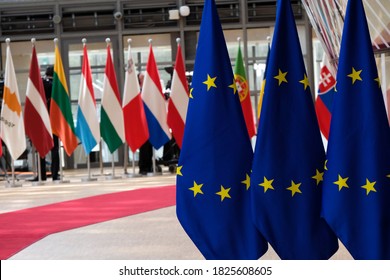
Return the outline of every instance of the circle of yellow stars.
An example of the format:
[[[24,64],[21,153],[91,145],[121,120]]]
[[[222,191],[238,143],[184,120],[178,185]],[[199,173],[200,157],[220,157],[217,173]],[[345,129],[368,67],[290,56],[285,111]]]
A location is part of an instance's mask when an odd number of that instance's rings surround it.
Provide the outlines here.
[[[195,181],[193,181],[193,186],[187,189],[193,192],[193,196],[194,198],[198,196],[199,195],[203,195],[204,193],[202,189],[204,185],[205,184],[198,183]],[[219,196],[220,196],[220,201],[222,202],[227,198],[231,199],[232,198],[230,194],[231,188],[227,188],[222,185],[221,184],[219,192],[214,193]],[[245,185],[246,190],[248,191],[250,187],[250,178],[249,174],[245,173],[245,179],[240,182],[244,185]],[[176,175],[179,176],[183,176],[182,170],[184,166],[177,166],[176,171]]]

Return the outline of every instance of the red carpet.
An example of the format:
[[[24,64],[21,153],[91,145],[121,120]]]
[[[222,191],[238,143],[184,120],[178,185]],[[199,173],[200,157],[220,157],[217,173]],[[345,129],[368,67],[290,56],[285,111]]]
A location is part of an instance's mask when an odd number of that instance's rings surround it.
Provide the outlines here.
[[[3,260],[7,259],[26,247],[50,234],[106,221],[157,209],[175,205],[175,186],[168,186],[164,187],[149,188],[106,194],[57,203],[0,214],[0,259]]]

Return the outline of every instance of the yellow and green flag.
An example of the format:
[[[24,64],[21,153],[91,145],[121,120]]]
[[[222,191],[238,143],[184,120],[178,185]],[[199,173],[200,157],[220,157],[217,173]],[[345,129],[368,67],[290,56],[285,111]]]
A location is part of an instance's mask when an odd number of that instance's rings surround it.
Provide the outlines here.
[[[76,148],[78,144],[78,141],[76,136],[71,108],[71,105],[69,91],[67,85],[61,57],[57,44],[55,46],[55,58],[53,82],[51,99],[50,106],[50,118],[52,130],[53,134],[57,135],[62,142],[65,150],[68,156],[70,156]]]

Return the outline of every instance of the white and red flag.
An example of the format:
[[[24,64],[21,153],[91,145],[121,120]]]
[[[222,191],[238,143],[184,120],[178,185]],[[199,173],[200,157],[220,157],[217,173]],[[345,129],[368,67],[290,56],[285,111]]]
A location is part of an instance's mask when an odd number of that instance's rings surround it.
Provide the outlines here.
[[[44,158],[48,152],[52,149],[53,145],[52,129],[51,128],[49,115],[47,107],[46,96],[40,73],[40,69],[38,62],[35,45],[35,40],[32,39],[32,53],[29,76],[27,83],[26,98],[24,113],[24,121],[27,125],[25,127],[26,134],[30,139],[34,147],[35,147],[41,158]]]
[[[134,62],[132,56],[130,43],[131,41],[129,38],[128,51],[128,61],[126,74],[125,79],[123,98],[123,103],[122,105],[123,109],[125,133],[125,138],[127,143],[132,151],[133,153],[138,149],[148,140],[149,136],[149,132],[144,109],[144,105],[141,96],[141,92],[139,82],[135,71]]]

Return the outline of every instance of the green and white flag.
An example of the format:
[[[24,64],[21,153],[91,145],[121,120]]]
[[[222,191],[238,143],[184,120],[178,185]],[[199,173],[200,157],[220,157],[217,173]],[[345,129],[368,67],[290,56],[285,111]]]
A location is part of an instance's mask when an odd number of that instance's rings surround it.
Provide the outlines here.
[[[107,145],[111,153],[115,152],[125,141],[124,132],[124,121],[123,114],[119,92],[115,73],[113,63],[111,57],[110,45],[108,42],[107,47],[107,56],[103,89],[103,94],[101,104],[101,117],[100,126],[101,136]]]

